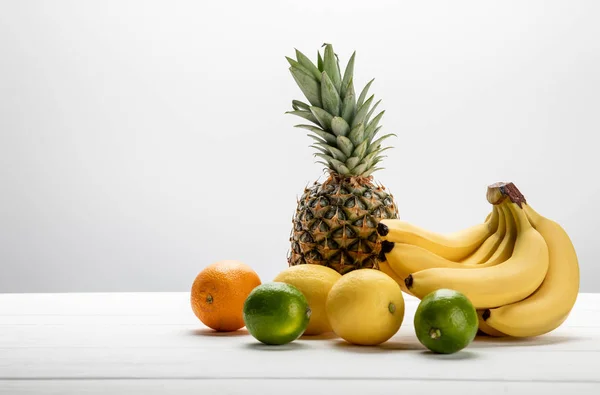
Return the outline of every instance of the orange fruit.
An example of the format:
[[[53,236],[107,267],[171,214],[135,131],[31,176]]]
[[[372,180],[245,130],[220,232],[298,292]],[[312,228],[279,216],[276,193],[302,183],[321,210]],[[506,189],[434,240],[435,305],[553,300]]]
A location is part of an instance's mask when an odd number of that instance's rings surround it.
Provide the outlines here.
[[[243,312],[244,302],[254,288],[261,284],[261,280],[255,271],[245,263],[234,260],[222,260],[211,264],[202,270],[197,276],[193,283],[191,291],[191,304],[194,314],[207,326],[217,331],[234,331],[244,327]]]

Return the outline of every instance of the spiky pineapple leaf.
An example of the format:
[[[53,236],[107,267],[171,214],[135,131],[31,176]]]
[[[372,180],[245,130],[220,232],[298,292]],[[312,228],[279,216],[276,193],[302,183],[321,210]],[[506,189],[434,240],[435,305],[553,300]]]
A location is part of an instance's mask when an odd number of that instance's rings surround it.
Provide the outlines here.
[[[332,45],[326,44],[324,52],[324,71],[330,78],[337,91],[340,92],[341,88],[341,78],[339,69],[336,57],[334,53]]]
[[[382,126],[378,126],[372,133],[371,132],[367,139],[368,141],[372,141],[373,139],[378,133],[382,128]]]
[[[340,77],[340,87],[338,91],[339,93],[341,90],[342,76],[341,71],[338,54],[334,53],[336,59],[336,63],[337,73]]]
[[[356,156],[362,158],[365,156],[367,149],[368,142],[365,140],[357,146],[354,150],[352,154],[352,156]]]
[[[329,113],[334,116],[338,116],[340,109],[340,98],[338,92],[334,86],[332,81],[326,72],[323,72],[321,82],[321,96],[324,109]]]
[[[331,123],[333,119],[333,116],[329,113],[321,108],[316,106],[314,106],[310,108],[310,109],[312,113],[318,121],[321,126],[326,130],[331,130]]]
[[[330,167],[331,165],[325,162],[321,161],[316,161],[315,163],[321,164],[326,167]]]
[[[322,107],[320,90],[320,85],[314,77],[300,69],[294,67],[290,67],[290,71],[297,84],[300,88],[309,102],[314,106]]]
[[[374,167],[372,168],[371,168],[364,173],[363,172],[363,176],[367,177],[376,171],[385,169],[381,167]]]
[[[381,100],[378,100],[373,106],[367,114],[364,120],[364,123],[367,124],[368,124],[371,116],[378,106],[380,104]]]
[[[296,111],[287,111],[286,114],[290,114],[298,116],[303,118],[316,124],[318,124],[318,121],[310,111],[304,111],[298,110]]]
[[[354,127],[350,132],[349,136],[348,136],[351,141],[355,146],[360,144],[364,139],[365,131],[363,123],[360,123]]]
[[[362,175],[364,171],[365,172],[368,167],[367,165],[363,163],[358,165],[352,169],[352,174],[357,175]]]
[[[377,155],[381,155],[383,152],[393,148],[392,146],[386,146],[388,147],[379,148],[375,151],[374,151]]]
[[[297,61],[287,56],[285,57],[289,64],[294,68],[300,69],[301,70],[308,74],[312,74],[312,72],[307,68],[303,65]]]
[[[367,155],[362,159],[361,164],[365,164],[368,167],[370,167],[372,163],[371,163],[373,159],[378,153],[377,151],[373,152],[370,152],[372,153],[367,152]]]
[[[334,146],[325,143],[317,142],[315,144],[323,148],[329,152],[332,157],[343,162],[346,161],[347,157],[341,150]]]
[[[369,168],[373,167],[377,164],[383,160],[383,158],[388,157],[384,155],[381,155],[381,151],[382,152],[386,150],[384,149],[379,152],[367,162],[366,163]],[[391,148],[392,147],[388,147],[385,149],[389,148]]]
[[[350,171],[343,162],[335,159],[334,158],[331,162],[331,163],[334,168],[339,174],[344,175],[350,174]]]
[[[311,74],[319,81],[321,80],[321,73],[318,68],[314,65],[310,59],[301,52],[300,51],[296,49],[295,51],[296,53],[296,57],[299,64],[300,64]]]
[[[327,142],[315,142],[314,145],[316,145],[324,149],[333,157],[333,155],[329,149],[331,146],[332,145],[325,143]]]
[[[354,147],[353,143],[347,137],[343,136],[337,136],[337,145],[342,152],[348,157],[352,154]]]
[[[360,158],[358,157],[352,156],[354,157],[350,157],[345,163],[347,167],[351,170],[355,168],[359,163],[360,162]]]
[[[329,155],[320,153],[321,152],[318,152],[313,155],[319,157],[325,160],[328,164],[328,166],[331,166],[332,160],[334,160],[334,158]]]
[[[295,125],[295,127],[305,129],[310,131],[314,133],[325,140],[328,144],[336,144],[337,142],[336,137],[330,133],[327,132],[317,127],[310,125],[306,125],[303,124],[299,125]]]
[[[356,112],[353,120],[351,126],[353,128],[360,123],[364,123],[365,118],[371,104],[374,99],[374,95],[372,95],[369,99],[360,106]]]
[[[342,104],[342,116],[349,124],[353,122],[352,121],[354,117],[355,108],[354,103],[355,98],[352,94],[350,97],[346,96],[348,100]]]
[[[365,156],[361,163],[366,163],[369,168],[372,167],[380,161],[383,159],[381,158],[387,157],[382,153],[391,147],[388,147],[383,149],[377,150]]]
[[[344,74],[341,85],[340,95],[341,97],[345,97],[345,95],[349,87],[350,86],[348,85],[352,83],[354,68],[355,58],[356,52],[353,52],[352,56],[351,56],[345,69]]]
[[[328,154],[328,152],[327,150],[323,148],[313,144],[314,145],[310,145],[309,147],[317,150],[321,153],[324,154]]]
[[[369,122],[365,130],[365,135],[368,140],[371,140],[375,135],[379,129],[377,126],[379,122],[383,116],[385,112],[385,110],[379,113],[375,118]]]
[[[327,141],[320,137],[320,136],[313,134],[308,133],[307,136],[308,136],[313,139],[317,142],[324,143],[322,144],[327,144]]]
[[[352,123],[354,117],[355,105],[355,94],[353,85],[351,77],[351,82],[347,89],[343,98],[342,107],[342,116],[348,124]]]
[[[292,100],[293,111],[286,112],[306,119],[316,125],[296,125],[309,131],[309,137],[314,140],[315,156],[322,158],[317,162],[342,175],[353,175],[367,176],[380,169],[375,166],[385,158],[382,152],[392,147],[382,147],[382,141],[396,134],[386,135],[375,140],[375,136],[382,127],[378,125],[385,111],[375,114],[381,100],[375,102],[373,95],[368,94],[374,79],[365,85],[357,99],[353,80],[356,52],[352,53],[344,70],[340,70],[340,62],[331,45],[324,44],[325,51],[317,51],[316,65],[296,49],[296,60],[288,58],[291,73],[307,99],[308,104],[299,100]]]
[[[371,143],[367,151],[367,153],[369,153],[374,152],[374,151],[379,149],[382,142],[386,139],[392,136],[397,136],[394,134],[388,134],[379,138]]]
[[[319,51],[318,53],[318,61],[317,65],[319,72],[323,72],[324,70],[324,64],[322,56],[321,55]]]
[[[346,136],[350,128],[350,127],[344,118],[340,117],[334,117],[331,123],[331,127],[333,131],[336,136]]]
[[[375,79],[371,79],[366,85],[359,96],[356,106],[357,108],[361,107],[368,93],[368,91],[370,87],[374,80]]]
[[[295,110],[300,110],[309,111],[310,109],[310,105],[298,100],[292,100],[292,108]]]
[[[335,147],[328,145],[327,148],[330,152],[333,157],[338,160],[344,162],[347,160],[348,156],[344,154],[341,150]]]
[[[374,166],[382,161],[383,158],[388,157],[384,155],[379,155],[375,157],[374,157],[371,163],[371,166]]]

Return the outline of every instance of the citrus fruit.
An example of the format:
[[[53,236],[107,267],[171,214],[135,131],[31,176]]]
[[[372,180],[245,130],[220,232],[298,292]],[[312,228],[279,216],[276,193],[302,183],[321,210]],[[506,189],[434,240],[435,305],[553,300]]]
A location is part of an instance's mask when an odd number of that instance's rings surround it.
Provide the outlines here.
[[[263,343],[273,345],[285,344],[295,340],[302,335],[308,324],[311,313],[308,303],[304,295],[297,288],[292,285],[280,282],[271,282],[256,287],[249,295],[244,304],[243,311],[243,316],[246,327],[252,336]]]
[[[432,352],[447,354],[457,352],[470,344],[476,336],[478,328],[478,318],[476,310],[468,298],[462,293],[448,289],[441,289],[430,293],[421,300],[414,316],[414,325],[416,334],[420,342]]]
[[[332,331],[326,312],[326,300],[329,292],[334,283],[342,277],[338,272],[326,266],[313,264],[303,264],[289,267],[277,275],[273,281],[286,283],[294,286],[303,293],[307,300],[312,313],[310,319],[309,323],[304,333],[306,335],[317,335]]]
[[[233,260],[222,260],[211,264],[202,270],[194,280],[191,291],[191,304],[194,314],[208,327],[218,331],[234,331],[243,327],[244,323],[242,314],[244,301],[252,290],[262,282],[253,268],[242,262]]]
[[[357,269],[346,274],[334,284],[327,297],[326,308],[328,317],[334,332],[349,343],[361,345],[375,345],[385,342],[395,334],[401,326],[404,315],[404,299],[399,285],[388,275],[378,270],[372,269]]]

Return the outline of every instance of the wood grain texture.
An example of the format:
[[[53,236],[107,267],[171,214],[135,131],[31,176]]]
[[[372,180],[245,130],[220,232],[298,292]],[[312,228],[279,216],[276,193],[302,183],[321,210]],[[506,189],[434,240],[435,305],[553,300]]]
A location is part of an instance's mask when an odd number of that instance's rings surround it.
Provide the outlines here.
[[[113,392],[154,394],[178,392],[183,393],[247,393],[259,391],[295,394],[333,389],[374,393],[385,393],[400,388],[413,394],[449,389],[491,393],[530,393],[535,390],[551,393],[600,393],[600,376],[596,373],[600,354],[600,294],[581,294],[574,311],[561,327],[547,335],[529,339],[498,339],[479,337],[466,349],[454,355],[435,355],[425,350],[415,337],[412,321],[419,300],[406,295],[406,314],[400,331],[391,339],[378,347],[351,346],[332,334],[316,338],[304,338],[284,346],[271,347],[260,344],[244,330],[228,334],[218,334],[204,327],[191,312],[188,293],[121,293],[117,294],[0,294],[0,394],[57,393],[109,393]]]

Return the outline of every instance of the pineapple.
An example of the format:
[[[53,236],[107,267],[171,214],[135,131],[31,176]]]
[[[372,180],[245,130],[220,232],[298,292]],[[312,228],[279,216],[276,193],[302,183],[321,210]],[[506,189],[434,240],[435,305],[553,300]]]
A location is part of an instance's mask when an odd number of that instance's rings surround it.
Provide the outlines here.
[[[317,66],[303,54],[296,50],[296,59],[286,58],[291,65],[290,72],[309,104],[298,100],[292,100],[293,111],[287,113],[301,117],[313,124],[302,124],[296,126],[310,131],[308,135],[316,142],[310,146],[316,150],[315,156],[322,159],[319,163],[325,166],[329,174],[328,178],[322,183],[315,181],[311,187],[305,189],[299,201],[293,220],[293,227],[290,239],[291,247],[288,257],[288,265],[315,264],[327,266],[342,274],[361,268],[379,269],[381,245],[376,230],[379,219],[398,219],[398,211],[392,195],[382,186],[374,182],[372,173],[379,169],[383,151],[391,147],[383,147],[382,142],[394,134],[377,136],[384,110],[372,117],[380,101],[373,104],[374,96],[366,97],[373,80],[367,83],[357,99],[353,85],[354,53],[349,60],[342,77],[337,57],[330,44],[325,44],[323,54],[318,53]]]

